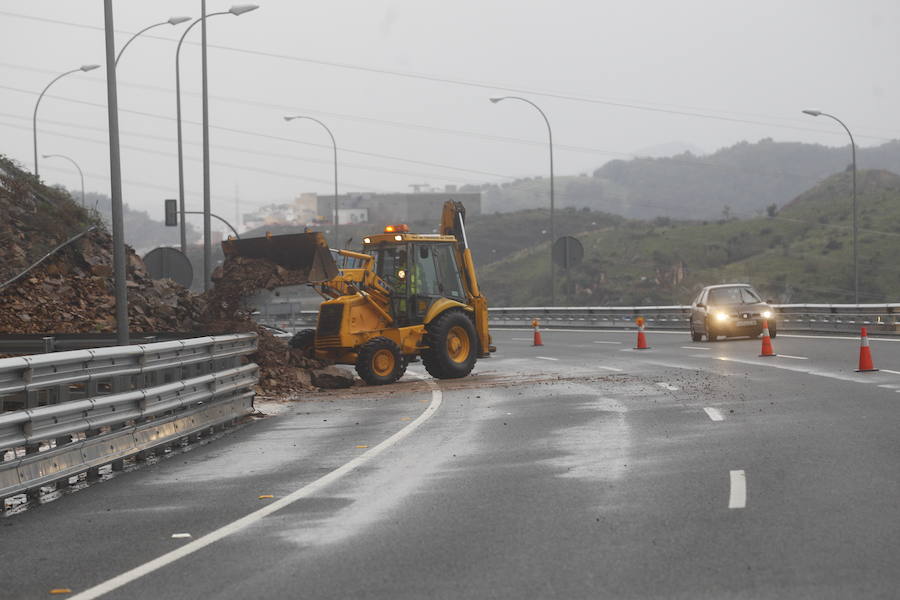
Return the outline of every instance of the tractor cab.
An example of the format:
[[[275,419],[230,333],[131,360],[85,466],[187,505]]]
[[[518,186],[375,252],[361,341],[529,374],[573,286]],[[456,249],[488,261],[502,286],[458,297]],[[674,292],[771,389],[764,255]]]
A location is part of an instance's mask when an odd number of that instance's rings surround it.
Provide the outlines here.
[[[418,325],[424,323],[429,309],[437,299],[446,298],[462,303],[466,302],[461,270],[456,253],[457,242],[453,236],[418,234],[410,234],[405,226],[387,226],[385,233],[365,238],[363,252],[374,257],[374,271],[390,291],[390,313],[399,326]]]

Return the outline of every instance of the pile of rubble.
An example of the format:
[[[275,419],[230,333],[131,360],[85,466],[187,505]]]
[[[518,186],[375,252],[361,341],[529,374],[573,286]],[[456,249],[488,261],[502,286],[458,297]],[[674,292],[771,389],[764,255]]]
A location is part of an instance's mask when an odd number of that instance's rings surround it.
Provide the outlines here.
[[[242,297],[258,289],[298,283],[301,275],[262,261],[238,258],[229,260],[217,271],[213,290],[198,296],[170,280],[152,280],[141,259],[127,247],[127,286],[130,331],[135,333],[176,332],[197,335],[254,331],[259,335],[259,350],[249,358],[261,367],[259,393],[266,396],[283,397],[324,386],[328,380],[326,364],[306,357],[253,321],[249,312],[241,304]],[[0,334],[113,333],[116,329],[111,237],[97,221],[97,228],[56,252],[18,279],[0,288]],[[40,186],[29,174],[15,175],[4,162],[0,167],[0,214],[11,215],[0,223],[0,263],[6,268],[0,286],[40,259],[24,249],[39,246],[52,249],[72,236],[72,230],[85,227],[91,222],[89,216],[66,196],[66,202],[56,202],[63,213],[56,218],[51,207],[34,205],[41,202],[31,191],[37,186],[42,192],[63,193]],[[42,227],[37,222],[56,221],[69,218],[67,228]]]

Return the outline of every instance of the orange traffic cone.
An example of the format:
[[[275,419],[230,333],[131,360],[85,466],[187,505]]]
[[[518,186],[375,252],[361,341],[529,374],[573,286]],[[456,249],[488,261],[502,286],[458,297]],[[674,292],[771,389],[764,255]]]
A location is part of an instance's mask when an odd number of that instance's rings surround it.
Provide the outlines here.
[[[532,323],[533,331],[533,346],[543,346],[541,335],[539,328],[539,322],[537,319],[533,319]]]
[[[855,372],[868,372],[879,371],[874,366],[867,336],[867,331],[865,327],[862,327],[861,332],[859,362],[859,367]]]
[[[644,327],[645,321],[643,317],[639,317],[634,321],[638,326],[637,339],[637,343],[634,349],[637,350],[643,350],[650,349],[645,336]]]
[[[763,321],[762,344],[761,354],[758,356],[763,357],[776,356],[776,353],[774,352],[768,327],[767,319]]]

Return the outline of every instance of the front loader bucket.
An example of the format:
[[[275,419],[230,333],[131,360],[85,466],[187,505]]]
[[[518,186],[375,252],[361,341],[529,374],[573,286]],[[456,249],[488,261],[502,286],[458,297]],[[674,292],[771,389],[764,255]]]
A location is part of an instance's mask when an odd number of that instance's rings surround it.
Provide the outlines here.
[[[323,234],[319,232],[277,235],[255,238],[247,238],[223,241],[222,245],[226,259],[240,257],[267,260],[286,269],[303,273],[309,283],[320,283],[337,277],[339,273]]]

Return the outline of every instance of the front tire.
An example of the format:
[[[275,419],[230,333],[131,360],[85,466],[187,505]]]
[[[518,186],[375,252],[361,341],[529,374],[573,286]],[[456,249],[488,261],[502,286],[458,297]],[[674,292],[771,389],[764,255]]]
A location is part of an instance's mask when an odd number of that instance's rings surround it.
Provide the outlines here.
[[[777,334],[777,331],[775,326],[773,326],[769,328],[770,338],[775,338]]]
[[[693,342],[701,342],[702,340],[702,334],[697,333],[694,329],[693,324],[691,324],[690,327],[690,332],[691,338]]]
[[[471,320],[463,311],[451,309],[443,313],[426,325],[426,333],[425,340],[428,348],[421,352],[423,364],[428,373],[438,379],[458,378],[467,376],[473,368],[477,358],[477,349],[478,345],[474,325]]]
[[[371,339],[362,345],[358,353],[355,367],[359,376],[369,385],[382,385],[395,382],[403,375],[406,369],[406,362],[401,355],[399,347],[394,341],[388,338],[379,336]]]
[[[315,344],[315,329],[304,329],[295,334],[289,341],[289,347],[300,350],[306,358],[314,358]]]

